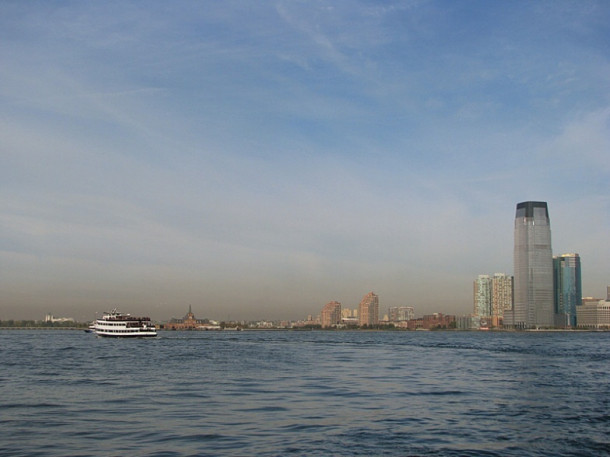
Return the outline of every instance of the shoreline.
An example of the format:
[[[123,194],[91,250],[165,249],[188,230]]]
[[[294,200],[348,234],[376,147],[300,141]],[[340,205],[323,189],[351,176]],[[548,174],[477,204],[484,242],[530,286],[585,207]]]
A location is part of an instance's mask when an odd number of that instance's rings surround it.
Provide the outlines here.
[[[557,333],[610,332],[610,329],[581,328],[583,329],[526,329],[522,330],[506,329],[491,329],[487,330],[467,329],[444,329],[424,330],[424,332],[451,332],[464,333],[468,332],[475,333]],[[423,331],[402,329],[315,329],[289,328],[243,328],[239,331],[290,331],[301,332],[305,331],[326,332],[347,332],[351,331],[360,332],[383,332],[394,333],[398,332],[413,333],[421,333]],[[89,327],[0,327],[0,331],[8,330],[21,331],[33,330],[38,331],[56,331],[60,330],[73,331],[87,331]],[[216,330],[194,329],[175,330],[158,329],[158,332],[170,333],[179,332],[236,332],[234,328]]]

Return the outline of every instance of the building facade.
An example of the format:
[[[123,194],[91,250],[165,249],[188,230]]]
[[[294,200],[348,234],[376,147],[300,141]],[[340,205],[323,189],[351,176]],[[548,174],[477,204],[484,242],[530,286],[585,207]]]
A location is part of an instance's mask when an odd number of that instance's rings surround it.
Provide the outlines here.
[[[502,324],[505,311],[511,311],[513,307],[513,277],[502,273],[496,273],[492,276],[488,275],[479,275],[474,282],[473,299],[473,315],[483,319],[486,326],[491,326],[496,327]]]
[[[488,275],[479,275],[473,285],[473,296],[474,300],[473,307],[473,314],[480,317],[487,317],[491,316],[492,298],[492,278]]]
[[[321,324],[322,328],[326,328],[335,326],[341,324],[342,318],[341,303],[336,301],[331,301],[324,306],[321,313]]]
[[[554,318],[553,289],[553,266],[550,221],[546,202],[527,201],[517,204],[514,233],[514,306],[511,315],[511,321],[504,324],[517,328],[553,327],[555,323]]]
[[[220,327],[217,322],[211,321],[207,319],[199,320],[195,316],[190,305],[188,312],[182,319],[173,318],[167,323],[162,324],[162,328],[169,330],[220,330]]]
[[[441,313],[435,313],[430,315],[424,315],[422,319],[422,324],[421,328],[429,330],[432,329],[445,329],[455,327],[456,317],[452,315],[445,315]]]
[[[390,307],[388,311],[388,317],[390,322],[403,322],[415,318],[414,307],[402,306],[400,307]]]
[[[511,312],[513,308],[514,286],[514,277],[503,273],[495,273],[492,279],[492,299],[491,308],[492,326],[497,327],[503,323],[505,313]]]
[[[565,254],[553,257],[554,300],[554,311],[556,315],[556,326],[561,327],[575,327],[577,324],[577,306],[581,306],[582,300],[581,269],[581,264],[579,254]]]
[[[576,311],[577,315],[577,326],[581,328],[604,329],[610,329],[610,301],[602,300],[596,301],[598,302],[589,301],[578,307]]]
[[[362,326],[366,325],[368,326],[377,325],[379,322],[379,299],[377,295],[371,292],[365,295],[359,305],[358,311],[359,321],[359,325]]]

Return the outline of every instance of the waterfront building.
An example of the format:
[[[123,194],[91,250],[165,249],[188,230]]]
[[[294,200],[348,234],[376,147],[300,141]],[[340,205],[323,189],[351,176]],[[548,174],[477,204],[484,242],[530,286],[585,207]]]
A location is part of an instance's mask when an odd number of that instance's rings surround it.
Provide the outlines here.
[[[581,264],[579,254],[565,254],[553,257],[554,300],[554,311],[556,315],[556,326],[561,327],[575,327],[577,323],[576,320],[577,316],[576,312],[577,306],[581,306],[582,300],[581,269]]]
[[[423,318],[413,318],[415,319],[410,319],[407,323],[407,327],[409,330],[413,330],[422,329],[423,327]]]
[[[322,328],[325,328],[335,326],[341,324],[342,320],[341,307],[341,303],[336,301],[331,301],[324,306],[321,313],[321,324]]]
[[[182,319],[173,318],[168,322],[162,325],[162,329],[173,330],[220,330],[220,327],[217,322],[211,321],[207,319],[202,320],[196,319],[190,305],[188,312]]]
[[[360,326],[366,325],[368,326],[377,325],[379,322],[379,299],[377,295],[371,292],[364,296],[362,300],[359,305],[358,311],[359,321]]]
[[[492,279],[491,310],[492,326],[497,327],[502,324],[505,312],[511,311],[513,308],[514,284],[514,277],[503,273],[495,273]]]
[[[413,307],[403,306],[398,307],[390,307],[388,311],[388,318],[389,322],[394,322],[394,323],[407,321],[414,318],[415,315]]]
[[[550,221],[546,202],[528,201],[517,204],[514,231],[514,304],[513,311],[510,315],[512,322],[504,322],[510,326],[517,328],[527,328],[550,327],[554,326],[553,285],[553,268]]]
[[[441,313],[435,313],[430,315],[424,315],[422,321],[422,326],[421,328],[430,330],[436,328],[450,328],[455,325],[456,317],[452,315],[445,315]]]
[[[474,281],[473,294],[473,315],[478,316],[481,320],[487,326],[491,325],[495,327],[500,326],[503,320],[505,311],[510,311],[513,306],[513,277],[502,273],[496,273],[492,276],[488,275],[481,275]]]
[[[474,299],[474,305],[473,314],[480,317],[486,317],[491,316],[492,285],[492,281],[490,275],[479,275],[477,279],[474,282],[474,289],[473,293]]]
[[[461,330],[479,330],[481,326],[481,319],[478,315],[470,314],[472,315],[456,317],[456,329]]]
[[[577,315],[577,325],[579,328],[610,329],[610,301],[606,300],[600,300],[596,302],[588,301],[577,307],[576,311]]]

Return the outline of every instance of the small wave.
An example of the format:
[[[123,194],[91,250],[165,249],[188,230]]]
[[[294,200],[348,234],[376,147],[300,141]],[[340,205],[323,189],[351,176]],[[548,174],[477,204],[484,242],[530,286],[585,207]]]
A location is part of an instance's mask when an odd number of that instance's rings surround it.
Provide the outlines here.
[[[60,404],[41,402],[43,403],[10,403],[0,404],[0,409],[12,409],[33,408],[39,408],[43,409],[56,408],[63,408],[64,406]]]
[[[243,409],[244,412],[280,412],[289,411],[289,409],[284,407],[278,406],[265,406],[261,407],[247,408]]]

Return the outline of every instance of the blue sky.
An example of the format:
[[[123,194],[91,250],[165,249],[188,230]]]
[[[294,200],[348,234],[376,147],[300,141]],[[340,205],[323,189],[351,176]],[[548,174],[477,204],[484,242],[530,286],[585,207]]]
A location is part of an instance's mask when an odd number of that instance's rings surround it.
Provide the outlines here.
[[[327,2],[318,1],[90,2],[0,2],[0,318],[40,318],[47,312],[85,320],[113,306],[161,319],[183,315],[191,304],[196,316],[220,319],[294,319],[317,313],[330,299],[352,308],[371,290],[379,294],[383,313],[389,306],[414,305],[417,315],[438,311],[465,315],[472,310],[472,281],[479,273],[512,272],[513,223],[516,202],[539,199],[549,203],[554,253],[578,252],[582,257],[584,294],[603,297],[610,280],[610,6],[606,1],[498,2],[473,1]]]

